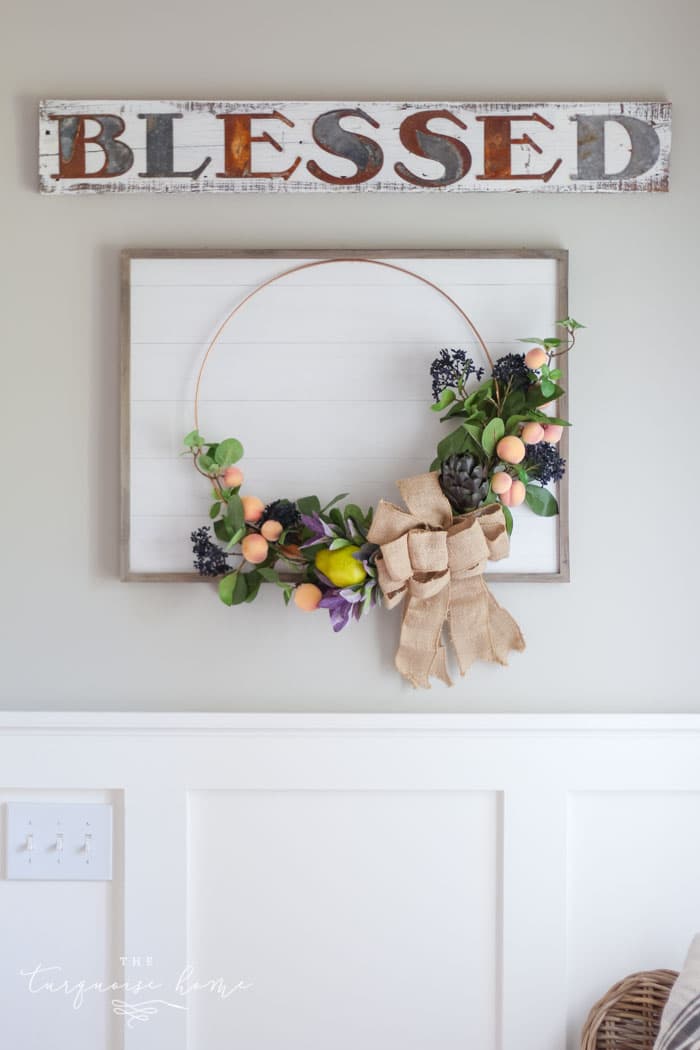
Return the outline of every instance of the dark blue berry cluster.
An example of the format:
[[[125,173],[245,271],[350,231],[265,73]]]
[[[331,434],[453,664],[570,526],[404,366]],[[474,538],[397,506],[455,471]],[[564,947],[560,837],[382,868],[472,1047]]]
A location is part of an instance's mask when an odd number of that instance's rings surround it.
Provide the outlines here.
[[[194,558],[194,566],[201,576],[218,576],[228,572],[230,568],[224,551],[212,541],[209,526],[204,526],[191,533],[191,539]]]
[[[551,482],[559,481],[564,475],[566,462],[559,454],[555,445],[542,441],[535,445],[527,445],[525,459],[528,467],[536,478],[543,486]]]
[[[282,525],[285,531],[293,528],[301,523],[301,517],[296,503],[286,499],[278,499],[269,504],[265,507],[263,515],[261,519],[260,524],[270,520],[278,522]]]
[[[501,357],[495,362],[492,373],[494,379],[504,383],[510,382],[513,390],[524,390],[531,382],[530,371],[525,363],[525,355],[511,353]]]
[[[466,352],[460,349],[449,349],[443,348],[438,356],[432,363],[430,367],[430,373],[432,380],[432,393],[435,401],[439,400],[440,395],[445,389],[461,387],[463,389],[470,377],[474,376],[478,382],[482,379],[484,372],[483,367],[476,367],[472,358],[467,356]]]

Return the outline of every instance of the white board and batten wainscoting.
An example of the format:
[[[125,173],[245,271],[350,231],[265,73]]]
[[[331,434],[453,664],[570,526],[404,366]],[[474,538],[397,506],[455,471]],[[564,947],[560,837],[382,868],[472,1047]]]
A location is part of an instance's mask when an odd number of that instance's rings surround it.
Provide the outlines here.
[[[700,928],[700,716],[203,715],[3,713],[0,717],[0,801],[105,802],[113,805],[115,838],[112,882],[25,882],[0,879],[0,1010],[3,1046],[17,1050],[48,1046],[76,1050],[424,1050],[575,1050],[587,1009],[614,981],[631,971],[662,966],[678,968],[691,935]],[[64,993],[28,992],[23,971],[55,965],[67,982],[154,981],[160,990],[103,994],[87,991],[78,1009]],[[191,987],[220,979],[231,996]],[[139,1002],[165,1000],[137,1016]],[[191,970],[178,992],[174,985],[187,965]]]
[[[394,480],[428,470],[438,441],[451,429],[431,410],[430,364],[444,346],[467,349],[477,365],[488,366],[477,340],[452,304],[416,277],[362,260],[377,259],[400,266],[438,285],[471,317],[494,358],[526,349],[518,338],[557,335],[556,321],[568,315],[566,251],[350,252],[128,252],[123,255],[123,575],[130,580],[195,580],[189,534],[209,521],[210,488],[181,452],[183,437],[194,428],[193,404],[197,375],[207,347],[229,312],[258,285],[303,262],[341,257],[348,260],[295,273],[262,290],[226,327],[207,361],[200,393],[200,432],[212,441],[237,436],[244,444],[244,492],[268,500],[318,494],[323,504],[342,491],[361,506],[400,498]],[[517,508],[510,558],[489,567],[498,579],[568,580],[567,477],[556,489],[562,514],[541,519],[526,507]],[[568,389],[566,356],[561,358],[563,388]],[[568,405],[563,397],[556,410],[566,418]],[[560,448],[568,459],[567,433]]]

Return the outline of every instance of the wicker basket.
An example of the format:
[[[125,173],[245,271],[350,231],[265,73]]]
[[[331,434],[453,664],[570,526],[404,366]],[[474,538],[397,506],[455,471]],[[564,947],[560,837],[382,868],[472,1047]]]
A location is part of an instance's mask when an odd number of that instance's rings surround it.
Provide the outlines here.
[[[671,970],[662,969],[632,974],[614,985],[591,1009],[582,1033],[581,1050],[652,1050],[658,1033],[663,1009],[679,973]]]

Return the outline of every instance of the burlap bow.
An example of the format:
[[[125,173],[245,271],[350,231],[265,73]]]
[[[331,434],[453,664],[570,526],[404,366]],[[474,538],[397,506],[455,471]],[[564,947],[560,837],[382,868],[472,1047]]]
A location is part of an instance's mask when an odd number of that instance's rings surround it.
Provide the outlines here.
[[[447,621],[462,676],[476,659],[506,664],[509,651],[525,649],[525,642],[518,626],[508,612],[498,605],[482,577],[487,561],[504,559],[510,551],[503,512],[499,504],[489,504],[455,520],[440,486],[437,473],[429,473],[396,482],[409,512],[381,499],[368,538],[382,549],[377,561],[378,581],[389,609],[406,597],[396,667],[416,687],[430,688],[429,676],[436,676],[451,686],[441,632]]]

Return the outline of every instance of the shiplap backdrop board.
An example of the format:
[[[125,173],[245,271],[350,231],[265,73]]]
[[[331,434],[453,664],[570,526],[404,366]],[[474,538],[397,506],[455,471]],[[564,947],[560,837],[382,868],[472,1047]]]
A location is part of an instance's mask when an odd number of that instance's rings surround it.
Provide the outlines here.
[[[343,491],[361,505],[375,505],[380,498],[400,500],[394,480],[428,470],[438,440],[449,431],[431,411],[429,364],[442,347],[464,347],[483,365],[483,354],[463,319],[444,298],[411,276],[351,260],[294,274],[262,291],[226,328],[208,360],[200,395],[200,431],[208,438],[240,437],[245,447],[243,491],[268,501],[317,493],[323,503]],[[193,398],[197,373],[207,345],[230,310],[257,285],[302,261],[354,253],[134,253],[124,255],[123,573],[126,579],[200,579],[193,571],[190,532],[209,521],[210,487],[181,453],[183,436],[193,428]],[[409,269],[440,285],[471,316],[494,356],[522,351],[519,336],[554,334],[556,318],[566,315],[566,252],[466,252],[444,253],[371,253]],[[502,578],[566,579],[568,572],[566,479],[558,491],[562,515],[549,519],[538,518],[526,507],[518,508],[510,558],[491,567]]]
[[[668,190],[671,137],[671,105],[667,102],[621,101],[595,102],[360,102],[144,100],[47,100],[40,104],[39,153],[41,192],[56,194],[161,192],[314,192],[335,191],[410,192],[433,189],[455,191],[639,192]]]

